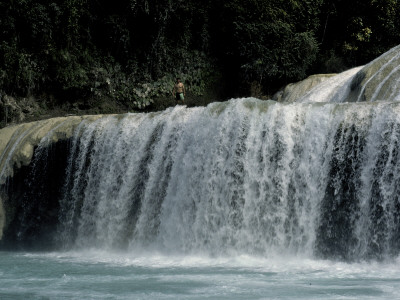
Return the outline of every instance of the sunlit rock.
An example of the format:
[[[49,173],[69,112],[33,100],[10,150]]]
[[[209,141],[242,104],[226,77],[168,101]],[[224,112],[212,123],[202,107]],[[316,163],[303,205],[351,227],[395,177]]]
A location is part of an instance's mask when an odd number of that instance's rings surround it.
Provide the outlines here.
[[[346,100],[350,102],[371,101],[400,101],[400,45],[385,53],[365,66],[356,74],[351,82],[351,91]]]
[[[83,120],[92,121],[102,117],[102,115],[98,115],[94,116],[78,116],[62,117],[16,125],[4,128],[0,130],[0,184],[3,183],[6,178],[13,175],[14,168],[19,168],[28,165],[31,161],[34,150],[39,144],[40,142],[50,144],[58,141],[59,140],[67,139],[71,137],[77,125],[81,123]]]
[[[337,74],[316,74],[318,75],[313,75],[299,82],[295,83],[288,84],[285,88],[274,95],[273,100],[280,102],[290,102],[288,103],[294,102],[302,97],[314,87],[320,84],[326,80],[336,75]]]
[[[317,102],[332,102],[336,103],[351,102],[396,101],[400,101],[400,46],[397,46],[366,65],[354,68],[338,74],[327,74],[314,75],[304,80],[297,83],[290,84],[274,96],[274,99],[281,102],[300,102],[304,103]]]

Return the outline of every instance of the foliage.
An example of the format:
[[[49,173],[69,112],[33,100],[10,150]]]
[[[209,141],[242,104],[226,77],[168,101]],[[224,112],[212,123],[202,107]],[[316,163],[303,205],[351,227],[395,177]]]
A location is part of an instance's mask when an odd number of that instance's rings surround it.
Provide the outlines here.
[[[367,62],[400,42],[400,2],[396,0],[219,0],[196,1],[192,0],[124,0],[111,2],[104,0],[12,0],[0,2],[1,15],[0,22],[0,91],[17,96],[51,94],[61,99],[89,99],[93,102],[106,96],[130,108],[142,109],[152,105],[154,98],[169,97],[176,76],[182,77],[190,95],[197,96],[204,94],[218,77],[224,79],[225,96],[230,97],[239,93],[247,95],[253,83],[267,91],[277,89],[283,84],[303,78],[313,72],[342,69]]]
[[[400,43],[400,2],[396,0],[331,0],[329,1],[324,1],[321,18],[324,22],[322,37],[323,42],[321,48],[323,52],[330,52],[334,51],[335,55],[343,59],[348,67],[363,64],[375,58],[392,47]]]
[[[318,45],[313,32],[317,26],[317,18],[321,1],[313,1],[311,6],[310,1],[289,1],[277,0],[269,1],[257,0],[241,1],[228,1],[224,9],[225,13],[226,30],[223,35],[229,36],[226,52],[231,52],[232,60],[238,62],[237,69],[244,71],[244,78],[248,81],[256,81],[265,85],[269,83],[277,84],[300,79],[306,75],[306,71],[315,60],[318,49]]]

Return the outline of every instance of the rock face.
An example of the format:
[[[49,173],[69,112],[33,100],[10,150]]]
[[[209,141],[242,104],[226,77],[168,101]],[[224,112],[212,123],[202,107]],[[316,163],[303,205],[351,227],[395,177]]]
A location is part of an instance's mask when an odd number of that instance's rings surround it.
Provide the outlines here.
[[[104,116],[97,115],[95,116],[84,116],[80,117],[76,116],[64,117],[28,123],[7,127],[0,130],[0,187],[4,186],[14,175],[20,168],[28,166],[31,162],[35,148],[39,146],[43,147],[47,147],[62,141],[66,141],[71,138],[76,127],[83,121],[92,122]],[[2,237],[4,229],[8,223],[7,216],[15,210],[10,204],[6,205],[5,200],[6,196],[0,188],[0,241]]]

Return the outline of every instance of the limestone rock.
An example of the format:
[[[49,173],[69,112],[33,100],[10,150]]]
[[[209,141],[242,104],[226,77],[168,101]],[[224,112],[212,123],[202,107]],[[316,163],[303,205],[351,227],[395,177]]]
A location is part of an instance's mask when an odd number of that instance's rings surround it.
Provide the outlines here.
[[[349,102],[374,101],[400,101],[400,45],[385,53],[362,68],[354,77],[350,87],[351,91],[347,100]]]
[[[76,116],[62,117],[11,126],[4,128],[0,130],[0,184],[3,184],[7,177],[13,176],[14,169],[26,165],[30,164],[35,148],[41,143],[46,143],[51,144],[63,139],[69,139],[72,135],[77,125],[84,120],[91,122],[103,117],[103,115],[94,115],[92,116]]]
[[[302,81],[287,85],[285,88],[274,95],[273,99],[280,102],[352,102],[375,101],[400,101],[400,45],[379,56],[367,65],[354,68],[338,74],[321,74],[311,76]]]
[[[280,102],[288,102],[290,103],[295,101],[303,96],[314,87],[320,84],[330,78],[337,74],[316,74],[309,77],[301,81],[296,83],[292,83],[288,85],[281,91],[280,91],[273,96],[273,100]]]
[[[72,137],[77,126],[83,121],[92,122],[104,116],[102,115],[95,115],[91,116],[76,116],[62,117],[11,126],[0,129],[0,186],[6,184],[8,178],[13,176],[16,169],[30,164],[36,147],[41,146],[48,146],[61,140],[67,140]],[[6,219],[10,219],[10,209],[13,210],[13,206],[9,204],[5,206],[6,201],[0,189],[0,240],[1,240],[8,221]],[[8,98],[10,106],[16,104]]]

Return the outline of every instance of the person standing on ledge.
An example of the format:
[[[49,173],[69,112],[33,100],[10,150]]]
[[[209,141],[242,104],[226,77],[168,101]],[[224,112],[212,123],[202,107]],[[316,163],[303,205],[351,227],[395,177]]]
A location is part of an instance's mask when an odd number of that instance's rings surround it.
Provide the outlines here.
[[[184,98],[186,94],[185,92],[185,88],[183,83],[181,82],[180,78],[177,78],[176,80],[176,84],[175,84],[173,89],[172,92],[173,96],[175,93],[175,97],[177,101],[182,100],[183,105],[184,103]]]

